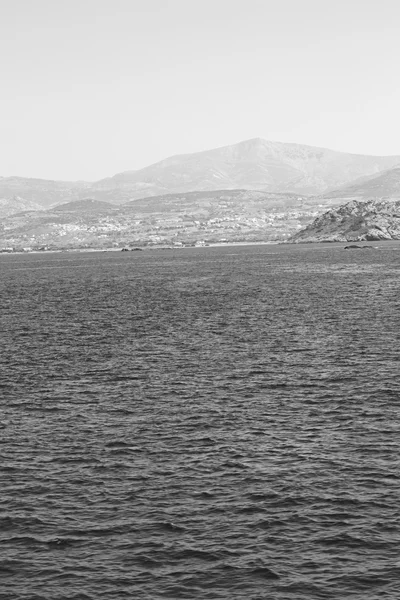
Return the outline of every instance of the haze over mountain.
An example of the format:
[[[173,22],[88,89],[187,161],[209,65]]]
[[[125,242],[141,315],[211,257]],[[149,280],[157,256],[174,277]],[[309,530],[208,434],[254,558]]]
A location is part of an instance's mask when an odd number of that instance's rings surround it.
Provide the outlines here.
[[[0,177],[0,198],[11,198],[15,196],[34,202],[42,206],[50,206],[59,203],[79,198],[83,195],[90,195],[86,190],[90,190],[92,184],[85,182],[69,182],[20,177],[21,176],[13,176],[11,177]]]
[[[344,199],[359,198],[370,199],[374,198],[395,197],[400,197],[400,166],[382,172],[377,175],[364,177],[350,185],[341,188],[328,193],[324,194],[324,198],[340,198]]]
[[[98,200],[118,204],[144,197],[194,191],[209,191],[225,189],[245,189],[309,195],[318,195],[352,183],[361,178],[373,176],[381,172],[400,165],[400,155],[383,157],[352,154],[304,145],[273,142],[257,138],[232,145],[201,152],[173,156],[139,170],[120,173],[93,183],[52,181],[19,177],[0,177],[0,198],[19,197],[47,207],[88,197]]]
[[[124,172],[93,184],[97,190],[128,189],[140,196],[195,190],[234,189],[260,189],[278,192],[297,192],[301,194],[316,195],[350,182],[365,175],[371,175],[400,164],[400,156],[380,157],[350,154],[304,145],[265,141],[259,137],[229,146],[191,154],[174,156],[140,170]]]
[[[42,210],[43,206],[37,203],[30,200],[27,200],[18,196],[13,196],[9,198],[0,198],[0,219],[3,219],[9,216],[26,211],[35,211]]]

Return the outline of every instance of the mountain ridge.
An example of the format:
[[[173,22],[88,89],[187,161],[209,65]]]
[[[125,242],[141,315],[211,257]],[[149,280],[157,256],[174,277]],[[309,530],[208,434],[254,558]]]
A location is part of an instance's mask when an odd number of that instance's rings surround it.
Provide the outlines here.
[[[225,189],[245,188],[288,193],[318,194],[344,183],[348,183],[361,176],[377,173],[400,163],[400,156],[383,157],[345,153],[324,148],[292,143],[274,142],[256,138],[231,145],[189,154],[180,154],[169,157],[139,170],[126,171],[96,182],[96,188],[108,189],[119,186],[150,195],[161,193],[214,189],[218,186]]]
[[[20,197],[46,207],[90,197],[96,200],[119,204],[145,197],[193,191],[211,191],[219,189],[246,189],[280,193],[297,193],[301,195],[320,195],[353,183],[360,178],[373,176],[400,165],[400,156],[378,156],[349,153],[301,144],[269,141],[261,138],[253,138],[235,144],[188,154],[177,154],[140,169],[125,171],[94,182],[48,180],[15,176],[9,177],[0,177],[0,198]]]
[[[330,192],[322,196],[325,198],[362,198],[367,199],[389,197],[400,197],[400,166],[392,168],[371,176],[364,176],[352,184]]]

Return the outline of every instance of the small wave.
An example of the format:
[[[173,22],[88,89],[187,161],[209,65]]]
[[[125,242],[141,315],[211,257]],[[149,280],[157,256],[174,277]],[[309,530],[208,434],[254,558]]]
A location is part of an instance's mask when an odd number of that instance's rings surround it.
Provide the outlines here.
[[[275,499],[279,497],[278,493],[273,491],[270,491],[266,492],[252,492],[248,494],[247,493],[247,497],[251,500],[256,501],[262,501],[260,502],[267,500]]]
[[[339,535],[330,537],[322,538],[316,540],[318,543],[327,546],[335,546],[339,547],[343,546],[351,548],[367,548],[371,549],[378,548],[388,548],[388,542],[361,538],[346,533]]]
[[[146,555],[143,555],[135,557],[135,561],[142,566],[152,569],[152,568],[156,568],[162,565],[163,564],[159,561]]]
[[[0,531],[6,531],[11,530],[17,527],[22,528],[26,528],[35,526],[40,525],[44,525],[44,521],[37,517],[29,516],[28,517],[22,516],[11,516],[7,515],[3,517],[0,517]]]
[[[117,535],[128,532],[131,527],[128,525],[118,525],[114,526],[111,526],[107,528],[102,528],[72,529],[68,530],[68,533],[77,538],[69,538],[73,541],[77,541],[82,537],[86,538],[97,537],[105,537],[110,536]],[[60,538],[55,538],[57,544],[58,540],[69,539],[68,537],[62,537]]]
[[[206,491],[202,491],[195,494],[193,495],[196,497],[204,499],[211,499],[215,497],[215,494],[211,492],[204,490]]]
[[[166,521],[167,522],[162,522],[156,525],[160,528],[167,531],[174,532],[185,532],[186,528],[182,526],[174,524],[174,523]]]
[[[121,440],[114,440],[105,444],[105,447],[110,448],[122,448],[129,447],[129,443],[125,442]]]
[[[243,574],[251,575],[265,579],[274,580],[280,579],[280,575],[267,566],[258,564],[251,564],[246,566],[234,565],[226,563],[221,566],[223,570],[231,571],[238,574],[245,575]]]
[[[75,544],[80,543],[80,540],[75,538],[57,537],[49,539],[45,539],[32,536],[15,536],[8,538],[3,538],[2,543],[4,544],[21,545],[25,546],[29,548],[36,548],[39,546],[47,546],[51,548],[64,548]]]
[[[20,572],[20,565],[14,565],[14,563],[10,561],[0,563],[0,574],[3,576],[12,576],[15,574]]]
[[[274,519],[272,520],[260,520],[256,522],[250,524],[250,527],[254,529],[268,530],[275,526],[284,524],[284,521],[278,519]]]
[[[296,600],[299,598],[305,598],[309,599],[313,598],[324,599],[332,598],[331,594],[320,587],[312,583],[304,581],[296,581],[298,582],[291,583],[287,585],[280,585],[278,589],[280,593],[281,592],[286,594],[281,598],[295,598]],[[336,598],[343,598],[340,594]],[[285,595],[290,593],[290,596]]]
[[[198,438],[194,438],[193,442],[199,443],[205,445],[216,445],[216,440],[210,437],[206,436],[204,437]]]
[[[63,549],[81,544],[81,540],[78,538],[59,537],[55,537],[47,541],[46,544],[51,548]]]
[[[222,558],[218,554],[198,549],[188,548],[186,549],[175,553],[174,558],[181,560],[189,559],[193,558],[205,561],[209,561],[212,562],[220,560]]]
[[[256,513],[265,512],[266,508],[262,506],[258,505],[247,505],[240,507],[238,510],[239,513],[248,514],[252,514]]]
[[[380,576],[374,573],[364,573],[366,574],[343,575],[343,576],[331,578],[329,581],[338,585],[345,585],[351,589],[355,589],[368,590],[372,587],[383,587],[390,584],[391,579]]]
[[[222,463],[221,467],[236,469],[247,469],[248,467],[247,465],[242,463],[238,461],[229,461],[229,460],[223,463]]]
[[[280,576],[276,573],[267,567],[256,567],[250,571],[253,575],[267,579],[271,579],[275,580],[280,579]]]

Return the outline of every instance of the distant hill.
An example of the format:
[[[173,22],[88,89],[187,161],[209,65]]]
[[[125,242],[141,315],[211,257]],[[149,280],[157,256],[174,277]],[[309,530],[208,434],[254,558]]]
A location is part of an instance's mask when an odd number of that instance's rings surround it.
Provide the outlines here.
[[[291,237],[289,241],[295,243],[337,241],[359,241],[400,239],[400,199],[393,199],[361,201],[353,200],[337,208],[329,210],[316,218],[314,221]]]
[[[367,199],[391,197],[392,198],[400,197],[400,167],[396,167],[385,171],[377,175],[362,178],[362,180],[329,193],[324,194],[324,198],[363,198]]]
[[[165,214],[176,211],[183,211],[194,218],[199,218],[202,212],[216,210],[222,206],[227,206],[235,207],[240,211],[251,213],[255,206],[260,205],[264,208],[284,210],[302,205],[302,199],[296,194],[273,193],[257,190],[238,189],[228,190],[220,189],[218,190],[174,193],[137,199],[124,204],[120,208],[126,211],[149,213],[160,213]],[[313,204],[313,200],[309,201]]]
[[[91,184],[86,182],[67,182],[39,179],[19,177],[0,177],[0,197],[5,198],[11,198],[17,196],[25,200],[33,202],[43,207],[48,207],[57,203],[66,202],[79,198],[81,194],[88,196],[87,189],[90,189]]]
[[[240,188],[278,192],[292,192],[309,195],[322,193],[329,189],[333,189],[366,175],[371,175],[400,164],[400,156],[381,157],[351,154],[303,145],[267,141],[260,138],[256,138],[233,145],[202,152],[171,157],[140,170],[120,173],[113,177],[96,182],[92,188],[98,190],[129,190],[134,198],[170,193],[199,190],[232,189]]]
[[[14,196],[10,198],[0,198],[0,219],[3,219],[14,214],[27,211],[32,211],[43,210],[43,206],[35,202],[22,198],[18,196]]]
[[[98,212],[106,212],[116,207],[112,205],[112,204],[90,198],[79,200],[57,205],[53,208],[53,212],[69,212],[78,213],[91,212],[89,213]]]
[[[210,191],[243,189],[277,193],[291,193],[301,195],[320,195],[332,190],[339,190],[344,186],[355,184],[400,165],[400,156],[373,156],[352,154],[304,145],[274,142],[256,138],[232,145],[200,152],[173,156],[139,170],[120,173],[93,183],[79,181],[71,182],[15,177],[0,177],[0,198],[9,199],[16,196],[46,208],[88,198],[113,204],[121,204],[142,198],[199,191]]]
[[[128,244],[161,244],[172,245],[182,243],[237,241],[283,241],[292,236],[295,241],[303,241],[303,233],[296,233],[328,209],[339,206],[347,196],[364,199],[398,195],[400,184],[400,156],[378,157],[345,153],[303,145],[272,142],[256,138],[229,146],[196,153],[174,156],[140,170],[125,172],[93,183],[53,181],[16,177],[0,178],[0,247],[34,248],[41,247],[65,248],[92,247],[100,248]],[[318,239],[337,235],[349,240],[340,228],[336,232],[324,220],[319,231],[309,230],[304,236]],[[358,235],[369,235],[369,220],[365,230],[360,226]],[[382,236],[391,235],[391,229],[382,224]],[[358,231],[355,221],[353,231]]]
[[[234,241],[270,241],[284,239],[312,220],[324,207],[315,208],[315,200],[298,194],[276,194],[268,192],[245,190],[217,190],[215,191],[189,192],[140,199],[118,206],[90,199],[71,202],[45,210],[15,214],[0,222],[0,247],[31,247],[74,248],[83,247],[104,248],[112,246],[157,244],[172,245],[179,243]]]

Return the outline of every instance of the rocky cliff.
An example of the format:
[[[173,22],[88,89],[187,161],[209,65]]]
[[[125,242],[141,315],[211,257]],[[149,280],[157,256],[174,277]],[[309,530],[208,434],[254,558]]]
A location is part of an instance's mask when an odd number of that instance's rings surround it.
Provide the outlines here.
[[[395,199],[375,199],[364,201],[353,200],[337,208],[331,209],[319,216],[310,224],[291,237],[288,241],[295,243],[336,241],[366,241],[400,239],[400,198]]]

